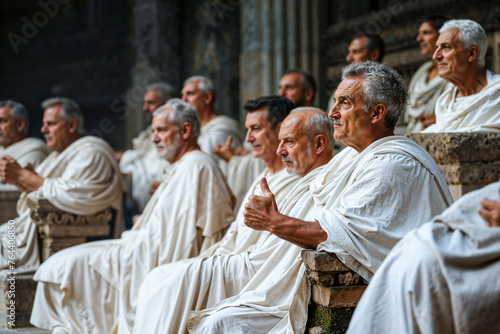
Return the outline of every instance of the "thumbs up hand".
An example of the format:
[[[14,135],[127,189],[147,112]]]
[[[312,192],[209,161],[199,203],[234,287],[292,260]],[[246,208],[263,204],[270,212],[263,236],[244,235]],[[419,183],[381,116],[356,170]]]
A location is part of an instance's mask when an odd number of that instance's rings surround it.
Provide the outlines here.
[[[213,150],[215,154],[227,162],[235,155],[234,149],[231,145],[233,140],[233,138],[230,134],[227,138],[225,145],[215,145]]]
[[[253,195],[249,197],[249,201],[245,204],[244,223],[249,227],[256,230],[266,230],[272,233],[273,226],[279,219],[281,215],[278,210],[274,195],[269,188],[266,178],[263,178],[260,183],[261,189],[264,195],[262,196]]]

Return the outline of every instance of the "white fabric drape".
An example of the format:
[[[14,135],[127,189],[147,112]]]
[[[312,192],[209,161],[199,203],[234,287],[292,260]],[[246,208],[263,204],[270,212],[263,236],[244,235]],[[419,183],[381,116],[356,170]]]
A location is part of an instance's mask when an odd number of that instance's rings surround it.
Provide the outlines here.
[[[132,328],[138,290],[146,275],[155,267],[174,261],[196,256],[222,238],[224,232],[234,218],[232,206],[234,199],[221,172],[214,162],[202,151],[193,151],[185,154],[180,160],[168,167],[162,183],[151,199],[141,217],[132,230],[123,233],[121,239],[107,243],[93,243],[61,251],[46,261],[35,274],[35,278],[39,283],[31,320],[35,326],[49,329],[60,325],[76,333],[106,333],[117,323],[119,333],[128,333]]]
[[[456,97],[458,91],[455,86],[451,86],[441,95],[436,103],[436,107],[435,111],[436,117],[436,123],[423,130],[423,132],[475,132],[479,131],[496,132],[500,132],[500,75],[495,74],[486,70],[487,84],[479,93],[464,97]]]
[[[200,135],[198,139],[198,143],[202,151],[206,153],[218,162],[219,166],[225,175],[227,175],[227,163],[221,159],[218,158],[213,151],[215,145],[224,145],[229,135],[233,136],[233,146],[242,146],[242,140],[238,123],[233,119],[224,115],[218,115],[203,126],[200,130]]]
[[[41,140],[37,138],[26,138],[9,146],[5,148],[0,146],[0,158],[6,155],[11,157],[16,160],[19,165],[24,168],[29,164],[33,167],[36,167],[50,154],[51,150],[45,146],[45,143]],[[2,184],[0,181],[0,191],[11,190],[18,190],[18,188],[13,185],[7,184]]]
[[[396,245],[373,278],[359,303],[349,326],[348,333],[437,333],[441,334],[454,333],[500,333],[499,316],[500,310],[500,228],[490,228],[479,215],[480,200],[485,197],[496,201],[500,201],[500,181],[465,195],[431,222],[409,234]]]
[[[123,187],[123,182],[111,147],[104,141],[95,137],[89,136],[81,138],[73,143],[61,153],[52,152],[35,171],[44,178],[43,185],[37,190],[31,193],[22,193],[17,205],[19,217],[15,218],[16,226],[16,272],[32,272],[37,269],[40,263],[37,230],[35,224],[31,221],[28,197],[44,197],[60,210],[79,215],[91,215],[110,207],[116,210],[115,232],[120,230]],[[5,269],[7,265],[7,223],[0,227],[1,251],[2,255],[0,269]]]
[[[435,77],[428,81],[429,74],[435,63],[431,60],[425,63],[416,71],[411,80],[408,88],[410,95],[410,103],[407,107],[405,116],[406,116],[407,129],[406,130],[407,133],[416,132],[420,132],[422,129],[422,123],[419,118],[424,115],[433,115],[434,113],[436,101],[443,92],[447,85],[451,85],[447,81],[436,75]]]
[[[430,217],[446,208],[452,200],[446,185],[431,157],[420,147],[407,138],[391,136],[375,142],[361,153],[348,147],[322,169],[311,183],[309,196],[298,201],[291,198],[289,215],[310,221],[316,219],[328,235],[327,240],[319,245],[318,249],[333,252],[348,266],[366,278],[370,278],[390,249],[406,232],[421,225]],[[254,277],[237,296],[224,300],[210,309],[192,313],[189,328],[192,333],[235,333],[252,331],[271,333],[303,333],[305,329],[310,291],[300,256],[300,248],[274,236],[266,240],[277,249],[274,254],[266,256],[267,260]]]
[[[186,330],[187,317],[189,310],[210,307],[219,301],[235,294],[248,282],[253,272],[252,266],[242,253],[254,248],[256,244],[267,237],[266,233],[250,229],[243,223],[243,216],[244,206],[242,205],[235,220],[223,240],[197,258],[173,263],[157,268],[151,272],[142,285],[140,291],[134,333],[154,333],[158,332],[181,333]],[[299,177],[287,174],[284,170],[269,176],[266,171],[256,179],[253,185],[249,190],[247,197],[253,194],[262,195],[259,184],[261,177],[265,175],[279,205],[284,201],[297,181]]]
[[[307,306],[309,301],[310,289],[305,276],[301,255],[301,248],[266,231],[265,237],[250,250],[241,254],[237,261],[230,262],[235,273],[243,273],[251,279],[237,291],[236,295],[221,301],[210,308],[199,311],[192,311],[189,315],[188,329],[190,333],[276,333],[285,332],[289,322],[289,311],[293,316],[294,321],[297,325],[293,329],[294,333],[304,333],[307,317]],[[282,214],[305,220],[312,220],[317,209],[309,189],[310,184],[325,166],[320,166],[303,177],[288,194],[284,204],[278,207]],[[226,279],[235,279],[226,274]]]
[[[351,148],[346,148],[333,159],[324,171],[311,185],[311,190],[318,205],[322,205],[325,209],[315,218],[328,235],[328,239],[318,246],[318,250],[335,253],[342,262],[366,279],[370,279],[392,247],[408,232],[418,227],[449,206],[453,201],[446,183],[430,155],[413,141],[407,138],[398,136],[390,136],[376,141],[360,153]]]

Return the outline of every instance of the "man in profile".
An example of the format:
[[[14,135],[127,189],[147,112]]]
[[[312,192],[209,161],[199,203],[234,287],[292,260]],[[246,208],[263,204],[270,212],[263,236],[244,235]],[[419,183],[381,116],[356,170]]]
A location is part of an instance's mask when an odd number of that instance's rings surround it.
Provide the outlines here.
[[[118,236],[121,226],[123,183],[119,169],[111,147],[102,139],[92,136],[83,136],[84,128],[84,119],[79,107],[73,100],[66,98],[50,98],[41,103],[44,109],[42,130],[47,146],[54,151],[34,171],[20,166],[17,161],[9,157],[3,157],[0,161],[0,175],[3,182],[13,185],[24,192],[18,202],[19,217],[15,218],[16,232],[16,271],[30,273],[35,271],[40,263],[37,228],[30,215],[31,211],[28,204],[30,198],[43,197],[59,209],[77,215],[93,215],[110,207],[115,210],[115,228],[112,235]],[[0,269],[7,269],[7,224],[0,225],[1,255]]]
[[[234,218],[233,211],[234,200],[222,173],[215,162],[200,150],[197,141],[200,131],[200,127],[196,112],[192,106],[178,99],[173,99],[154,112],[152,124],[153,133],[152,140],[160,157],[169,162],[163,180],[132,230],[124,232],[119,240],[96,242],[69,248],[57,253],[45,261],[33,277],[38,283],[31,321],[37,327],[75,333],[109,333],[117,325],[120,330],[126,332],[131,329],[139,286],[150,271],[160,265],[196,256],[219,241]]]
[[[155,147],[151,140],[153,132],[151,124],[153,112],[174,96],[174,89],[168,84],[160,82],[146,86],[146,92],[144,96],[143,110],[149,125],[147,128],[140,132],[138,136],[132,140],[132,149],[121,153],[116,153],[119,159],[122,172],[131,174],[131,183],[132,185],[130,197],[138,214],[142,213],[147,203],[158,186],[161,182],[164,170],[168,165],[165,159],[160,159],[157,155]]]
[[[385,54],[385,45],[381,37],[377,35],[364,34],[354,37],[351,41],[348,49],[348,53],[345,60],[349,63],[357,63],[366,61],[370,61],[381,62]]]
[[[0,159],[4,156],[8,156],[17,161],[21,167],[28,167],[34,169],[46,158],[50,151],[45,145],[43,141],[37,138],[31,138],[27,137],[29,125],[29,116],[25,108],[21,103],[10,100],[0,101]],[[13,185],[0,183],[0,191],[7,190],[19,190]]]
[[[500,132],[500,75],[494,74],[490,71],[485,69],[485,59],[488,43],[487,36],[483,28],[478,23],[471,20],[463,19],[447,21],[441,28],[433,58],[437,63],[438,73],[440,77],[451,83],[437,101],[435,109],[436,123],[426,128],[423,132],[468,132],[479,131]]]

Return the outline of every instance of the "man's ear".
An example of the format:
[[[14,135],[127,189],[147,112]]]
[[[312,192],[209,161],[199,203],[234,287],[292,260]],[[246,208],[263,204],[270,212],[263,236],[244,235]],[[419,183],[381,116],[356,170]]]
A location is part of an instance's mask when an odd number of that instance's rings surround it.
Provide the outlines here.
[[[380,56],[380,50],[378,49],[374,49],[374,50],[370,52],[369,59],[369,60],[374,61],[378,61]]]
[[[315,151],[316,155],[320,155],[326,148],[328,144],[326,143],[328,143],[326,135],[322,134],[319,134],[315,136],[315,143],[314,141],[315,147]]]
[[[479,47],[477,46],[473,46],[469,48],[468,55],[468,59],[466,59],[470,62],[472,62],[474,61],[478,58],[479,54]]]
[[[305,90],[305,100],[309,102],[312,102],[314,94],[314,89],[310,87],[306,89]]]
[[[73,118],[74,119],[70,119],[67,123],[68,129],[71,134],[76,133],[77,131],[78,124],[77,120]]]
[[[18,133],[19,132],[23,132],[26,125],[26,120],[22,118],[15,120],[15,127]]]
[[[387,107],[382,103],[380,103],[372,107],[372,111],[371,120],[372,124],[375,124],[379,122],[380,121],[384,122],[385,113],[386,115]]]
[[[191,136],[192,130],[192,126],[190,123],[186,122],[185,121],[181,128],[181,136],[183,140],[188,140]]]
[[[213,99],[213,92],[207,92],[204,97],[204,101],[206,105],[210,105],[212,103]]]

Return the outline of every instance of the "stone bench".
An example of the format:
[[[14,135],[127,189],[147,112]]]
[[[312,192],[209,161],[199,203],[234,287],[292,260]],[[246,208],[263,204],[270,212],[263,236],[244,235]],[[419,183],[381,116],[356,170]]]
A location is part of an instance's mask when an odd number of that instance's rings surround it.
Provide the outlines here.
[[[306,250],[302,250],[302,257],[306,270],[306,275],[312,286],[311,297],[308,313],[308,322],[307,326],[309,334],[316,333],[342,333],[346,331],[355,308],[367,286],[367,282],[361,277],[341,262],[336,255],[322,251]]]
[[[19,198],[21,193],[19,191],[11,190],[6,190],[4,191],[0,191],[0,224],[3,224],[16,217],[17,217],[17,209],[16,211],[17,202]]]
[[[30,215],[38,230],[41,260],[42,262],[55,253],[60,250],[92,240],[110,238],[115,212],[110,208],[93,215],[76,215],[61,210],[52,205],[48,200],[39,197],[28,199],[28,205],[31,210]],[[15,275],[15,294],[9,293],[12,289],[7,271],[0,271],[0,326],[9,329],[30,326],[29,322],[36,289],[36,283],[33,279],[33,274]],[[14,314],[16,320],[15,327],[8,323],[11,313],[9,308],[11,301],[15,302],[16,308]]]
[[[447,183],[454,200],[456,200],[466,193],[479,189],[490,183],[500,180],[500,133],[478,132],[476,133],[416,133],[405,135],[409,138],[413,140],[427,151],[434,159],[445,179]]]

